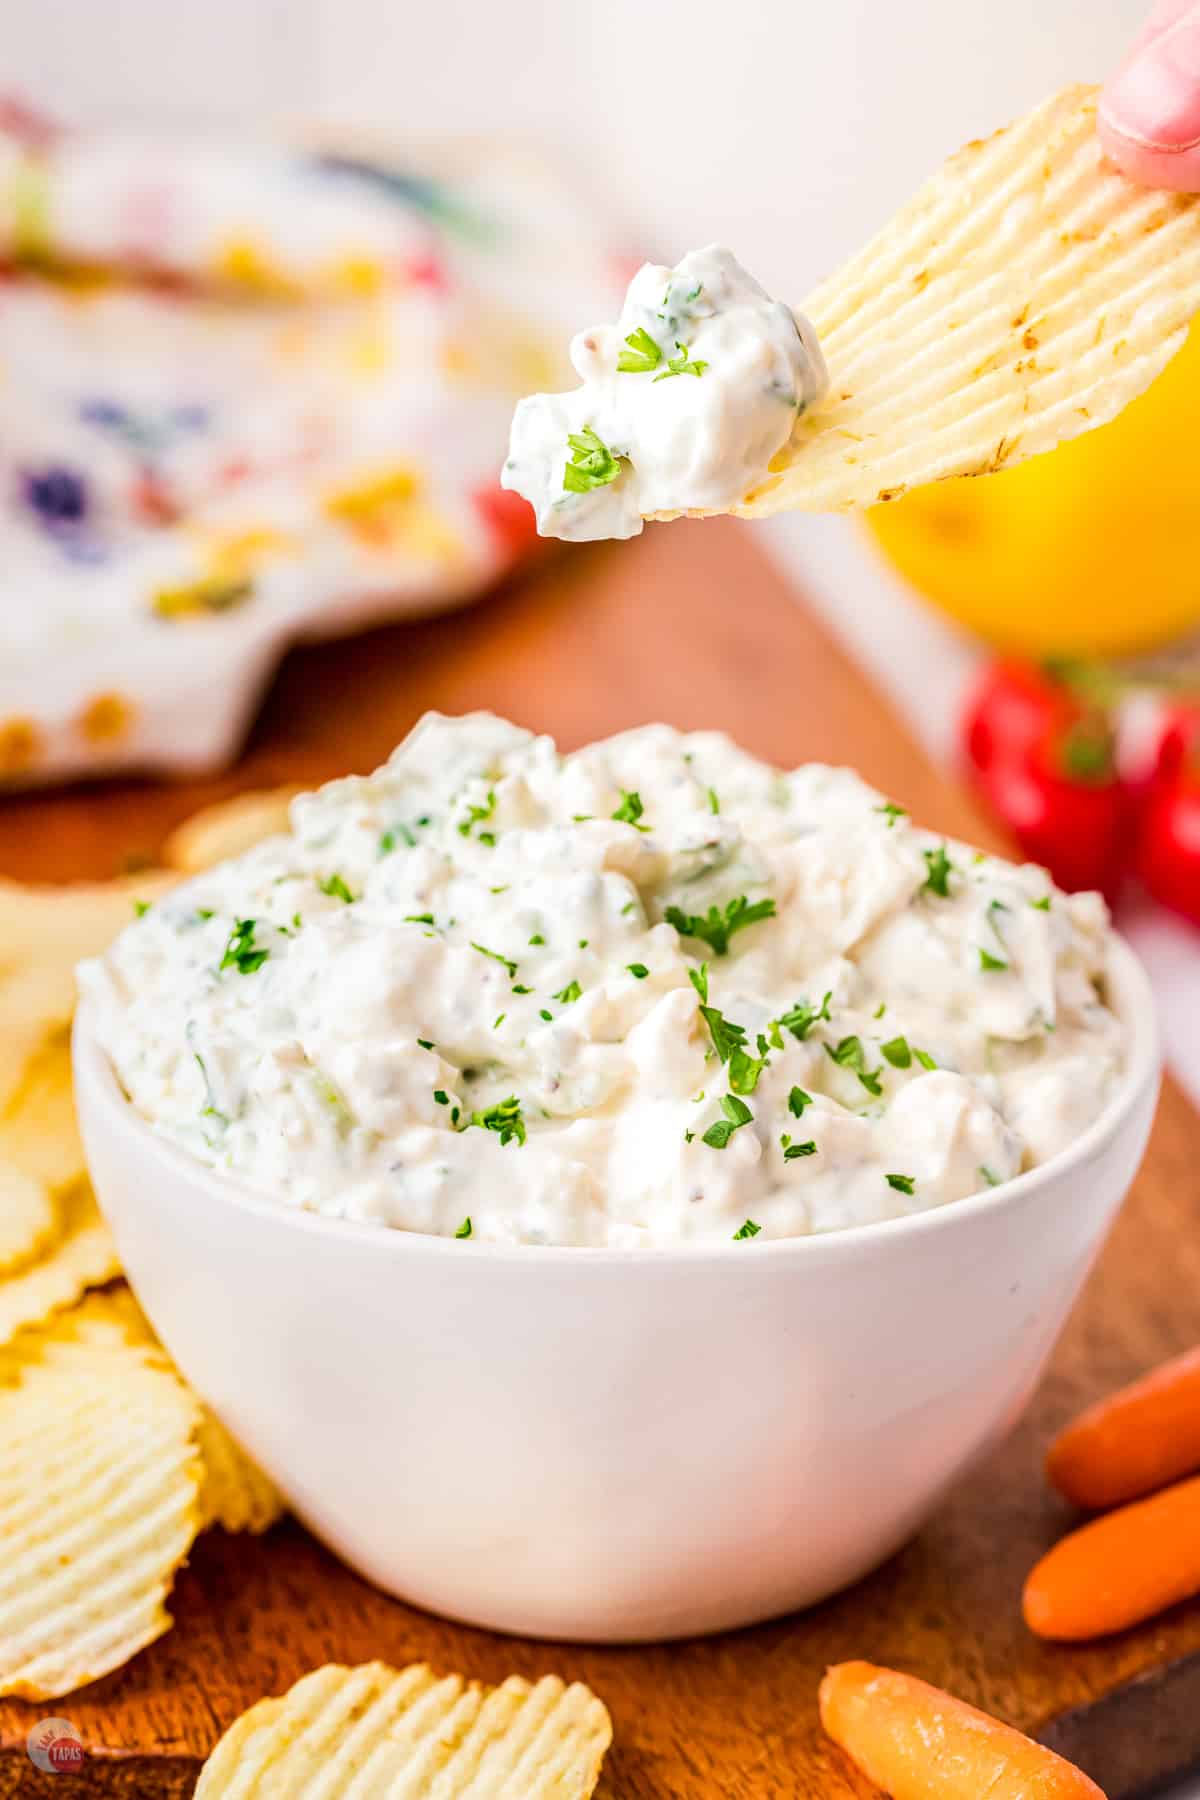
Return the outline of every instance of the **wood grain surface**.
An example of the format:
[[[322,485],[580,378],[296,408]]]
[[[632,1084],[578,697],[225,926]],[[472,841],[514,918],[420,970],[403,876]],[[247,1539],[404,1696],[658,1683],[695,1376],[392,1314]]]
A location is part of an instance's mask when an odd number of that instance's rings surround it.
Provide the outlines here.
[[[1105,1691],[1129,1675],[1200,1646],[1200,1604],[1103,1645],[1065,1649],[1038,1644],[1021,1625],[1018,1600],[1025,1570],[1069,1520],[1040,1480],[1040,1457],[1050,1432],[1083,1402],[1199,1336],[1200,1234],[1195,1227],[1200,1125],[1178,1089],[1167,1084],[1147,1162],[1031,1411],[1010,1441],[958,1488],[927,1530],[876,1574],[818,1609],[744,1632],[664,1648],[590,1649],[507,1640],[434,1619],[385,1598],[341,1566],[296,1525],[285,1524],[260,1541],[204,1535],[175,1588],[175,1629],[121,1671],[58,1703],[0,1703],[0,1797],[87,1794],[157,1800],[189,1794],[198,1763],[237,1712],[325,1660],[420,1659],[489,1679],[554,1670],[589,1681],[609,1704],[617,1734],[601,1790],[611,1800],[764,1800],[868,1794],[817,1729],[815,1687],[827,1662],[860,1655],[914,1671],[1028,1729]],[[53,879],[105,875],[156,852],[166,831],[203,801],[237,789],[371,769],[425,708],[491,707],[574,745],[614,729],[660,717],[684,727],[723,726],[754,752],[786,765],[811,758],[852,763],[928,825],[997,843],[954,786],[933,770],[893,715],[763,556],[751,529],[724,521],[652,530],[636,545],[565,554],[470,613],[293,654],[279,676],[240,766],[220,779],[189,785],[108,784],[0,804],[0,873]],[[48,1712],[72,1719],[90,1751],[85,1775],[37,1777],[22,1750],[27,1729]]]

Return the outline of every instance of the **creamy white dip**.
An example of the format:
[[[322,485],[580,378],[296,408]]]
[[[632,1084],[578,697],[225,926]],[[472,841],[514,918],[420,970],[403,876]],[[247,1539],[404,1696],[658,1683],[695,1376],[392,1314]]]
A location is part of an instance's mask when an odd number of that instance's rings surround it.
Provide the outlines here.
[[[797,417],[823,394],[828,379],[815,332],[807,320],[771,298],[726,249],[716,245],[688,254],[675,268],[644,264],[630,284],[619,322],[579,333],[571,344],[571,361],[583,385],[569,394],[536,394],[518,403],[501,481],[532,503],[541,534],[574,540],[632,537],[642,530],[644,516],[664,511],[728,508],[767,474],[772,457],[786,444]]]
[[[80,976],[100,1037],[135,1108],[169,1139],[283,1204],[424,1233],[533,1244],[634,1246],[817,1233],[939,1206],[1006,1180],[1066,1147],[1102,1110],[1122,1061],[1122,1029],[1103,999],[1109,920],[1098,894],[1062,895],[1038,867],[1017,867],[923,831],[851,772],[814,765],[782,774],[718,735],[642,727],[564,757],[551,742],[488,715],[428,716],[375,775],[336,782],[293,803],[292,831],[187,882],[141,916]]]

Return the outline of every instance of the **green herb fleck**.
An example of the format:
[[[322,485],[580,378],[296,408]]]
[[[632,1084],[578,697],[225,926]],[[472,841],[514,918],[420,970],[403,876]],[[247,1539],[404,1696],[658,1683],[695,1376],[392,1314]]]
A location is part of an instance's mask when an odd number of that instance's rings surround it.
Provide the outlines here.
[[[691,937],[708,944],[715,955],[724,955],[728,952],[729,942],[734,935],[755,923],[775,916],[776,907],[774,899],[765,899],[751,904],[743,894],[728,903],[722,911],[715,904],[703,915],[686,914],[675,905],[666,907],[665,918],[681,935]]]
[[[551,997],[563,1004],[569,1004],[578,1000],[581,996],[582,990],[578,980],[573,980]]]
[[[995,1187],[1001,1185],[1001,1179],[989,1168],[985,1165],[980,1165],[978,1172],[982,1176],[989,1187]]]
[[[515,977],[517,970],[517,961],[505,957],[501,954],[485,947],[475,941],[471,941],[471,947],[482,955],[504,966],[508,972],[510,979]]]
[[[798,1086],[793,1086],[790,1091],[788,1099],[788,1107],[791,1114],[797,1118],[801,1117],[806,1107],[812,1103],[810,1095]]]
[[[880,1045],[881,1053],[892,1066],[903,1069],[910,1068],[913,1058],[913,1053],[907,1041],[902,1035],[898,1036]]]
[[[351,891],[341,874],[336,872],[322,880],[318,880],[317,884],[321,892],[330,897],[336,898],[347,904],[354,903],[357,898]]]
[[[890,1188],[911,1196],[914,1192],[915,1178],[901,1174],[888,1173],[885,1178]]]
[[[815,1023],[830,1020],[829,1006],[832,995],[831,989],[825,993],[819,1007],[814,1008],[806,1001],[797,1002],[787,1013],[780,1016],[773,1024],[787,1030],[799,1041],[804,1040]]]
[[[542,946],[546,943],[543,935],[539,933],[535,933],[529,938],[528,942],[531,947],[536,946]]]
[[[639,327],[626,337],[624,341],[628,348],[620,352],[617,363],[617,372],[649,372],[657,368],[662,358],[661,348],[644,328]]]
[[[934,1057],[926,1051],[913,1046],[913,1054],[922,1067],[928,1071],[936,1070],[938,1065]]]
[[[621,472],[621,462],[590,427],[585,427],[580,433],[568,434],[567,440],[571,455],[564,469],[563,482],[564,492],[586,493],[615,481]]]
[[[1037,899],[1033,900],[1029,903],[1034,909],[1049,912],[1051,908],[1051,896],[1047,895]]]
[[[887,802],[873,808],[878,813],[886,816],[888,829],[892,829],[897,819],[903,817],[907,817],[907,809],[898,806],[891,802]]]
[[[753,1117],[751,1110],[741,1099],[731,1093],[721,1097],[720,1105],[725,1117],[712,1124],[704,1133],[702,1141],[713,1148],[725,1148],[734,1132],[750,1122]]]
[[[503,1146],[514,1140],[522,1146],[526,1141],[526,1129],[521,1110],[521,1104],[517,1096],[511,1096],[485,1110],[472,1113],[465,1128],[478,1127],[497,1133]]]
[[[441,1089],[433,1090],[433,1097],[436,1103],[440,1105],[449,1105],[449,1098],[447,1092]]]
[[[1010,964],[1004,959],[996,956],[980,946],[979,951],[980,967],[982,972],[994,972],[1007,970]]]
[[[742,1225],[733,1235],[733,1242],[752,1238],[760,1233],[761,1227],[749,1218]]]
[[[268,949],[254,946],[254,933],[258,921],[251,919],[241,919],[235,923],[225,947],[223,955],[218,967],[220,972],[233,966],[242,975],[257,971],[268,958],[270,953]]]
[[[421,1038],[418,1038],[417,1042],[423,1049],[431,1051],[434,1049],[434,1041]]]
[[[639,794],[635,791],[628,791],[621,789],[622,798],[620,805],[611,815],[613,820],[628,823],[644,831],[649,828],[638,824],[644,813],[644,806]]]
[[[626,966],[629,973],[639,980],[647,979],[649,972],[648,967],[644,964],[639,962],[635,962]]]
[[[466,1239],[472,1237],[472,1218],[468,1215],[462,1222],[456,1231],[454,1235],[456,1239]]]
[[[720,814],[720,805],[718,796],[714,788],[710,787],[706,788],[710,811],[714,815]]]
[[[802,1143],[786,1143],[783,1148],[784,1160],[789,1161],[807,1157],[817,1153],[817,1147],[815,1141],[810,1140]]]
[[[435,922],[434,917],[431,913],[421,913],[423,914],[405,915],[403,922],[407,922],[433,926]]]
[[[676,339],[677,355],[668,359],[667,368],[659,372],[654,378],[655,382],[675,376],[687,374],[700,378],[710,365],[704,360],[691,361],[689,347]]]
[[[853,1071],[866,1090],[877,1097],[883,1092],[879,1078],[881,1069],[869,1070],[866,1066],[865,1053],[860,1039],[856,1035],[841,1039],[836,1047],[825,1044],[826,1054],[838,1065]]]
[[[921,891],[928,890],[940,897],[950,898],[949,877],[954,871],[954,866],[949,859],[944,844],[933,851],[927,850],[923,852],[928,872]]]
[[[484,805],[467,803],[467,817],[457,823],[458,833],[464,837],[469,837],[473,826],[488,821],[494,814],[496,803],[495,789],[489,789]],[[489,832],[479,832],[479,841],[489,842],[489,847],[494,846],[494,835]]]

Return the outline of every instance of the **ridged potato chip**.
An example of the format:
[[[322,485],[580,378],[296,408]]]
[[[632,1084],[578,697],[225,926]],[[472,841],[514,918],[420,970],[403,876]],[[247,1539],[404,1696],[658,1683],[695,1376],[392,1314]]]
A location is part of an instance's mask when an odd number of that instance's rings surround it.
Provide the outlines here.
[[[176,874],[150,871],[104,883],[84,883],[61,885],[28,885],[0,879],[0,973],[29,964],[41,964],[70,971],[81,958],[102,952],[134,915],[136,904],[152,903],[179,880]]]
[[[1024,118],[957,153],[870,243],[802,305],[817,330],[830,372],[831,390],[796,426],[768,476],[731,511],[751,518],[788,509],[835,511],[896,499],[908,489],[953,476],[986,474],[1019,462],[1111,420],[1150,383],[1182,346],[1190,320],[1200,309],[1200,197],[1138,188],[1106,160],[1095,131],[1097,89],[1072,85],[1053,96]]]
[[[169,836],[164,851],[165,860],[171,868],[186,874],[194,874],[245,851],[263,839],[289,829],[289,803],[301,789],[296,786],[245,793],[203,809],[190,817]]]
[[[262,1534],[283,1515],[285,1504],[278,1490],[266,1475],[251,1459],[210,1409],[202,1407],[197,1436],[205,1471],[200,1503],[205,1527],[219,1525],[228,1532]]]
[[[165,1598],[199,1528],[201,1465],[195,1443],[196,1401],[174,1375],[147,1362],[141,1350],[104,1343],[89,1350],[86,1342],[74,1345],[66,1356],[25,1367],[16,1382],[0,1392],[0,1693],[39,1701],[67,1694],[119,1666],[170,1627]]]
[[[61,1189],[79,1180],[85,1174],[86,1164],[77,1126],[73,1095],[69,1028],[65,1026],[48,1032],[29,1059],[17,1084],[0,1113],[0,1157],[52,1189]]]
[[[16,1167],[0,1163],[0,1279],[35,1260],[47,1249],[58,1228],[59,1215],[50,1192],[43,1183]]]
[[[438,1679],[425,1664],[397,1670],[377,1661],[355,1668],[329,1664],[301,1679],[282,1697],[259,1702],[230,1727],[203,1767],[194,1798],[200,1800],[394,1800],[581,1800],[593,1792],[612,1735],[606,1707],[586,1687],[547,1676],[534,1685],[514,1676],[496,1689],[454,1675]]]
[[[0,1346],[7,1344],[20,1329],[46,1320],[53,1314],[73,1306],[87,1288],[105,1284],[120,1272],[113,1241],[86,1180],[79,1181],[54,1196],[57,1223],[47,1249],[32,1262],[0,1280]]]
[[[106,1349],[126,1358],[133,1351],[146,1366],[161,1369],[183,1380],[124,1280],[87,1293],[76,1305],[18,1333],[7,1346],[0,1347],[0,1384],[18,1379],[23,1370],[36,1365],[61,1367],[82,1360],[97,1367]],[[228,1531],[260,1534],[269,1528],[286,1510],[281,1495],[210,1409],[196,1396],[195,1442],[204,1468],[200,1496],[201,1530],[218,1524]]]

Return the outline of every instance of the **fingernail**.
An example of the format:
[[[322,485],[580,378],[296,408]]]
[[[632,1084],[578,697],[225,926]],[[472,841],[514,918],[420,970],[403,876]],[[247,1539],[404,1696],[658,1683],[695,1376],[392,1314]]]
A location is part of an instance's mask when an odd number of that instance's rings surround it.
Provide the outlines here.
[[[1101,112],[1107,124],[1132,142],[1164,151],[1184,151],[1200,144],[1200,7],[1193,9],[1174,26],[1134,53],[1111,80],[1101,98]]]

